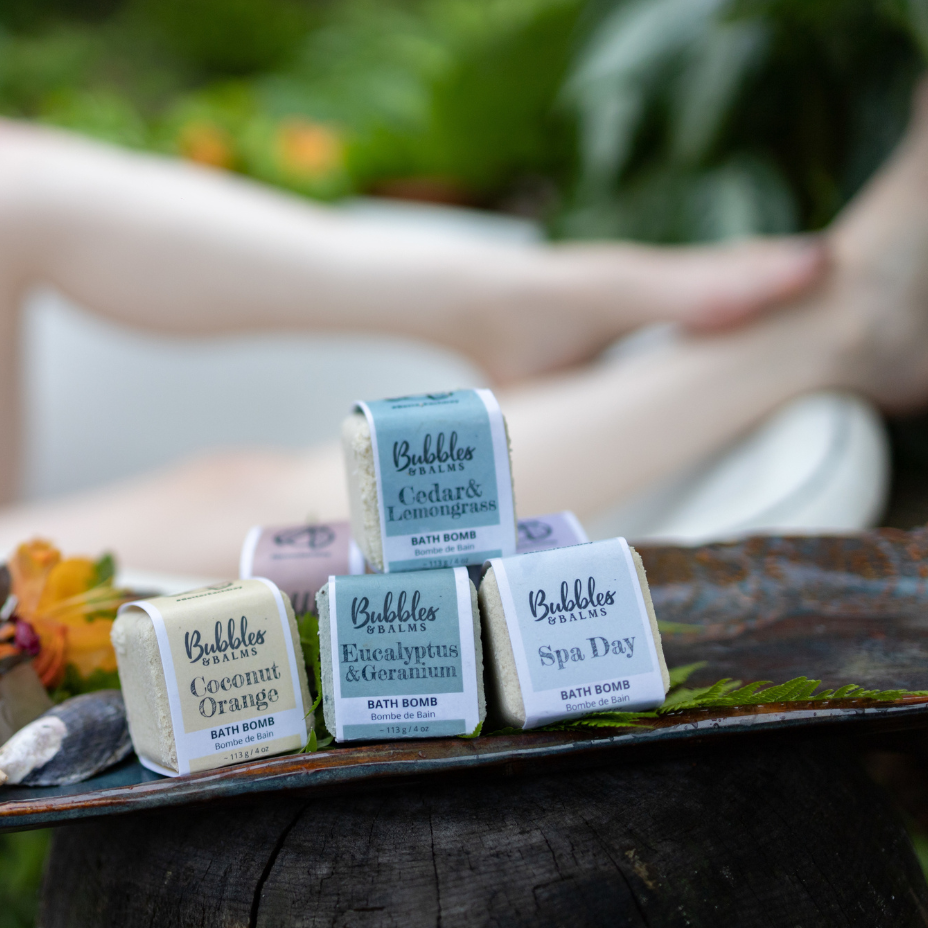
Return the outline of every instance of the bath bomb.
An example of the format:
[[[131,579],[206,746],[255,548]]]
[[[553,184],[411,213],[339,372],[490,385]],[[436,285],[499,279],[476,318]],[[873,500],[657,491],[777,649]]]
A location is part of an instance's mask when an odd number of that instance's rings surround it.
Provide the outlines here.
[[[521,554],[587,543],[589,539],[579,520],[571,510],[564,511],[518,520],[517,554]]]
[[[478,596],[487,649],[488,682],[491,702],[506,727],[530,728],[599,711],[642,711],[661,705],[669,687],[669,677],[644,568],[638,553],[622,539],[611,540],[493,560],[482,580]]]
[[[332,574],[356,574],[365,572],[364,556],[351,537],[350,525],[347,521],[279,526],[255,526],[247,534],[240,556],[240,578],[266,577],[287,595],[297,615],[315,611],[315,595]]]
[[[352,534],[369,564],[377,571],[391,572],[482,564],[487,558],[516,553],[516,522],[508,435],[505,420],[493,394],[487,390],[463,390],[448,393],[364,403],[343,422],[342,437],[348,480]]]
[[[132,742],[140,761],[148,768],[170,776],[207,769],[299,749],[308,740],[307,714],[312,704],[295,618],[290,601],[267,579],[251,579],[224,583],[180,594],[126,604],[121,609],[111,631]]]
[[[483,654],[476,589],[463,568],[394,574],[332,577],[317,595],[324,717],[326,727],[338,741],[450,736],[472,733],[485,718],[486,708],[483,680]]]

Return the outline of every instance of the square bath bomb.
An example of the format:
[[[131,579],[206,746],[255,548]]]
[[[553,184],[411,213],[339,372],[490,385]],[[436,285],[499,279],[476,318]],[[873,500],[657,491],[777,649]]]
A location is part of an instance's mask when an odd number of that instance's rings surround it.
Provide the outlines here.
[[[307,713],[312,705],[296,622],[289,599],[266,579],[249,579],[123,605],[111,631],[133,746],[143,765],[169,777],[300,749],[308,740]]]
[[[589,539],[581,523],[572,511],[566,510],[560,512],[519,520],[518,527],[517,554],[521,554],[588,543]]]
[[[669,688],[669,677],[644,568],[639,554],[622,539],[611,540],[493,560],[482,580],[478,597],[486,640],[490,699],[505,726],[530,728],[599,711],[642,711],[660,706]]]
[[[462,390],[448,393],[364,403],[342,423],[342,439],[348,478],[352,534],[370,566],[381,573],[481,564],[490,557],[515,553],[517,533],[508,434],[505,420],[493,394],[487,390]]]
[[[333,521],[327,523],[280,526],[255,526],[248,532],[241,551],[239,576],[243,578],[264,577],[271,580],[288,597],[295,612],[301,615],[315,610],[315,595],[332,574],[357,574],[365,572],[364,556],[351,537],[350,523],[341,521]]]
[[[404,573],[332,577],[317,595],[324,716],[326,728],[340,741],[452,736],[471,733],[484,721],[486,710],[483,681],[483,657],[476,589],[463,568]]]

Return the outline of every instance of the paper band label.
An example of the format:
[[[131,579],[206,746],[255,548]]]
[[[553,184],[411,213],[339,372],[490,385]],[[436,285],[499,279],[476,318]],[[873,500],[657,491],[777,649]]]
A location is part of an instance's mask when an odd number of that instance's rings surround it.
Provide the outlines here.
[[[362,553],[351,537],[349,523],[340,521],[321,524],[262,527],[256,526],[249,531],[242,549],[239,574],[243,578],[266,577],[287,594],[297,615],[315,611],[315,596],[333,574],[364,574],[364,561]]]
[[[635,566],[625,539],[615,539],[491,561],[498,584],[525,705],[526,729],[598,711],[641,711],[659,706],[665,698],[657,652]]]
[[[473,615],[469,582],[465,568],[430,571],[329,578],[328,594],[337,741],[432,737],[471,733],[479,721]]]
[[[164,671],[177,754],[178,771],[167,770],[140,756],[141,764],[157,772],[175,775],[218,767],[299,749],[307,743],[308,731],[290,626],[280,591],[267,579],[255,579],[229,582],[168,597],[160,597],[124,605],[119,613],[132,609],[143,610],[152,618]]]
[[[502,414],[494,396],[489,390],[466,390],[358,404],[370,426],[375,466],[385,572],[431,569],[483,563],[486,559],[515,553],[515,532],[509,456]]]
[[[517,553],[522,554],[588,543],[589,539],[579,521],[573,512],[567,510],[518,521]]]

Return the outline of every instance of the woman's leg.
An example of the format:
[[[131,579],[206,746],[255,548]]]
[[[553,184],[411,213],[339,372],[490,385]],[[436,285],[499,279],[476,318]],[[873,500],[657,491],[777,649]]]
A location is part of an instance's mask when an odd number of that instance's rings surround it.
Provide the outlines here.
[[[568,507],[585,517],[718,448],[769,410],[796,393],[842,382],[842,348],[825,313],[794,310],[726,335],[693,338],[657,354],[593,367],[498,394],[511,431],[517,510],[526,515]],[[340,448],[333,443],[305,453],[247,451],[211,456],[79,497],[7,510],[0,515],[0,552],[34,533],[55,539],[65,550],[95,552],[109,548],[130,566],[220,576],[234,575],[241,542],[251,524],[295,523],[307,518],[347,518],[347,496]]]
[[[0,332],[12,363],[20,292],[28,283],[50,283],[88,309],[134,326],[181,334],[268,330],[387,331],[447,345],[470,355],[498,385],[586,361],[617,335],[644,322],[665,318],[718,327],[808,285],[822,274],[824,248],[806,241],[760,242],[721,248],[664,250],[624,245],[504,247],[393,234],[238,178],[173,161],[125,152],[52,131],[0,122],[0,240],[16,247],[0,256]],[[0,372],[0,502],[11,500],[19,448],[14,362]]]
[[[899,152],[835,226],[831,235],[835,257],[829,277],[815,292],[751,326],[714,336],[693,336],[659,353],[540,379],[499,394],[511,427],[518,511],[528,514],[568,507],[585,517],[713,451],[781,403],[800,392],[832,386],[859,390],[899,409],[928,403],[928,113],[925,109]],[[96,551],[110,546],[133,566],[227,575],[234,572],[240,542],[251,523],[345,517],[347,504],[339,450],[332,444],[304,454],[254,452],[210,458],[69,501],[6,511],[0,518],[0,550],[37,531],[55,538],[68,550]]]

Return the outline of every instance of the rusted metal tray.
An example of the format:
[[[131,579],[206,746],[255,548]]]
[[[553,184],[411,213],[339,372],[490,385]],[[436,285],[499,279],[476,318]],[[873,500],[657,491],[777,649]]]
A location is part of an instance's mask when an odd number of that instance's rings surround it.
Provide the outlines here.
[[[754,538],[742,543],[691,548],[641,546],[670,666],[706,661],[689,683],[700,686],[723,677],[780,682],[802,675],[821,679],[828,688],[852,682],[871,689],[928,690],[928,531],[883,530],[842,538]],[[6,787],[0,790],[0,831],[58,825],[85,818],[294,791],[309,792],[339,788],[373,786],[400,779],[496,771],[511,774],[607,761],[652,744],[679,750],[725,738],[826,728],[835,732],[892,732],[928,728],[928,697],[916,696],[889,703],[846,701],[777,704],[722,710],[692,710],[649,721],[649,727],[588,733],[563,731],[338,747],[312,754],[279,757],[173,779],[162,778],[145,770],[133,759],[85,783],[55,788]]]

